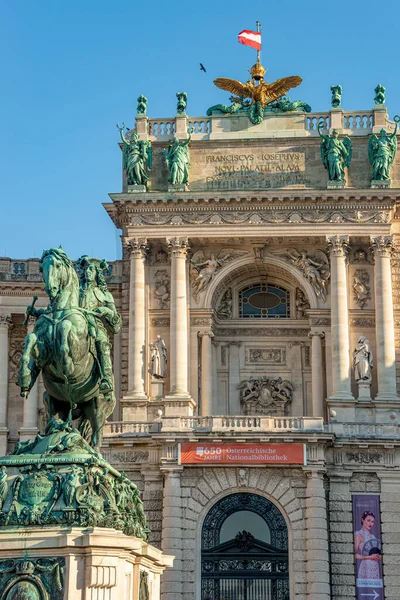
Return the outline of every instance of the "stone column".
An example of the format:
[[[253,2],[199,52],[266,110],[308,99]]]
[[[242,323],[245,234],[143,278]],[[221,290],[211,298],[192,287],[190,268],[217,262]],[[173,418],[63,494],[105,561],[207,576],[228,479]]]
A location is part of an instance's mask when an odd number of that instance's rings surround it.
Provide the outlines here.
[[[311,360],[312,382],[312,417],[321,417],[325,418],[325,408],[323,388],[323,366],[322,341],[325,337],[325,333],[318,331],[312,331],[308,334],[311,339]]]
[[[140,400],[146,400],[146,396],[144,388],[145,358],[145,261],[148,248],[146,238],[134,238],[128,241],[130,249],[130,286],[129,309],[129,347],[128,370],[128,397]]]
[[[376,329],[376,347],[377,355],[376,359],[378,382],[378,393],[375,400],[399,400],[397,393],[396,384],[395,346],[391,270],[391,256],[394,249],[393,236],[377,236],[371,238],[371,246],[375,261],[375,307]]]
[[[350,365],[349,325],[347,275],[346,259],[348,248],[349,236],[342,236],[336,235],[327,238],[328,248],[330,252],[331,268],[331,329],[332,341],[331,345],[332,357],[332,394],[329,400],[354,400],[351,390]]]
[[[306,495],[306,507],[305,511],[306,521],[306,545],[307,567],[307,600],[330,600],[331,596],[330,589],[329,561],[327,515],[326,497],[323,482],[323,472],[312,471],[307,473],[308,477]]]
[[[25,441],[34,438],[39,431],[38,426],[39,398],[39,376],[36,381],[29,394],[28,398],[23,399],[23,424],[19,431],[20,437],[20,441]],[[36,319],[30,319],[28,323],[27,332],[28,334],[33,332]]]
[[[241,415],[240,394],[238,387],[240,383],[240,364],[239,357],[240,359],[239,350],[242,342],[231,341],[233,342],[229,342],[229,414],[234,415]]]
[[[9,328],[11,324],[11,318],[9,314],[0,314],[0,456],[4,456],[6,454],[7,446],[7,435],[8,431],[7,426],[7,415],[8,393],[8,372],[9,350]]]
[[[167,242],[171,253],[171,281],[170,324],[170,355],[169,359],[170,371],[170,384],[171,388],[168,396],[189,397],[188,388],[188,349],[189,345],[188,336],[188,325],[187,312],[188,308],[187,293],[186,264],[187,251],[189,247],[187,238],[167,238]]]
[[[175,556],[173,568],[167,569],[162,577],[161,596],[162,600],[183,600],[182,543],[182,509],[181,486],[181,475],[182,467],[166,467],[160,467],[164,474],[163,503],[162,530],[162,549],[165,554]]]
[[[212,341],[214,334],[210,331],[198,332],[198,334],[202,341],[201,344],[201,415],[206,416],[213,416],[213,356]]]

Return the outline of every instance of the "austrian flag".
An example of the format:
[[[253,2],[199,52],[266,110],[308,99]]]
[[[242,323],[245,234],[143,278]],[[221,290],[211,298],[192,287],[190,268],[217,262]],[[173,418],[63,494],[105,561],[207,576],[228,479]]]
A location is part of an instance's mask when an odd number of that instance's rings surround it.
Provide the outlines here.
[[[251,47],[257,50],[261,50],[261,32],[257,32],[248,30],[242,30],[238,35],[238,42]]]

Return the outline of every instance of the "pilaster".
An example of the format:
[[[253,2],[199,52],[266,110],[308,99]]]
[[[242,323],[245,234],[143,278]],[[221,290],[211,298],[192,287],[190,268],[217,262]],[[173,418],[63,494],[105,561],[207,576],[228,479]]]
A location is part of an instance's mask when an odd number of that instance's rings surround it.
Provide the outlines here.
[[[328,531],[326,497],[324,485],[324,473],[317,470],[312,470],[307,473],[308,477],[306,495],[306,530],[307,582],[307,600],[330,600],[331,596],[330,587],[329,558]]]
[[[326,420],[325,411],[324,391],[323,376],[323,364],[322,341],[325,337],[325,333],[319,330],[311,329],[309,336],[311,339],[311,350],[312,384],[312,417],[322,417]]]
[[[395,347],[392,287],[391,260],[394,249],[393,236],[371,236],[370,241],[375,263],[375,312],[376,334],[376,356],[378,384],[378,392],[375,401],[396,401],[400,400],[397,394],[396,385]]]
[[[327,237],[327,242],[331,263],[331,338],[332,366],[332,393],[329,399],[329,405],[334,405],[338,412],[340,420],[354,420],[354,398],[351,392],[349,327],[347,269],[346,261],[349,244],[349,235],[335,235]]]
[[[201,339],[201,414],[204,416],[212,416],[214,412],[213,409],[213,361],[212,340],[214,336],[213,332],[209,330],[206,331],[198,332],[198,335]]]
[[[240,396],[238,387],[240,383],[240,350],[241,342],[231,341],[229,345],[229,414],[234,415],[241,415]]]
[[[10,314],[2,313],[0,316],[0,456],[5,456],[7,449],[7,436],[8,432],[7,425],[8,384],[8,372],[9,350],[9,329],[12,323]]]
[[[161,596],[162,600],[183,600],[183,573],[182,569],[183,547],[182,541],[183,529],[182,499],[181,494],[181,473],[184,467],[168,466],[164,466],[160,468],[164,475],[163,502],[162,535],[162,549],[164,553],[172,555],[175,557],[173,568],[167,570],[164,575],[161,587]]]

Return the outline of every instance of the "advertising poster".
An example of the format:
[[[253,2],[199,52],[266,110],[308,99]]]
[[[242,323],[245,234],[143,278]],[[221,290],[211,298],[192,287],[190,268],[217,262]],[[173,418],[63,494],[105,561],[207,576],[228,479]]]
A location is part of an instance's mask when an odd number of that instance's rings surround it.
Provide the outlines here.
[[[268,444],[264,443],[252,444],[240,444],[182,443],[180,447],[180,464],[222,464],[227,465],[248,464],[265,464],[276,465],[289,464],[306,464],[306,446],[302,444]]]
[[[378,495],[353,495],[353,521],[355,564],[356,586],[356,596],[357,600],[384,600],[384,593],[382,569],[382,552],[380,518],[380,503]]]

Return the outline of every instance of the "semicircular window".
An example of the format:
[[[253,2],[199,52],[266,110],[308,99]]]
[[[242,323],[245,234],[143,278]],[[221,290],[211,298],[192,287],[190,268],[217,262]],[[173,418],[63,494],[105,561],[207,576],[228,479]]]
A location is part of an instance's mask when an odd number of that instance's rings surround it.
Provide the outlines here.
[[[289,291],[282,287],[265,283],[259,283],[248,286],[239,292],[239,318],[265,319],[272,318],[290,318],[290,296]]]

